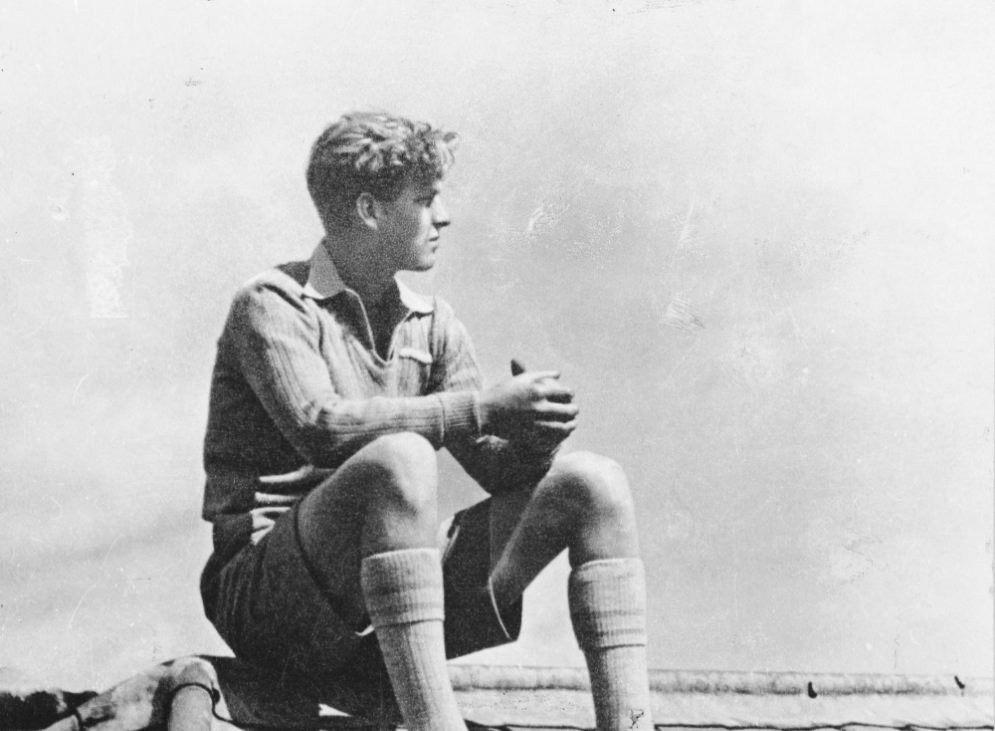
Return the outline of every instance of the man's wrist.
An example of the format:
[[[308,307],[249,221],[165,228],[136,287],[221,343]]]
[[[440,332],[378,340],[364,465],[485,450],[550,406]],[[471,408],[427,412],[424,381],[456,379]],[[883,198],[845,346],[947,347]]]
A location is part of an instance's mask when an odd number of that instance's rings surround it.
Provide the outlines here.
[[[446,440],[461,436],[468,435],[473,438],[479,437],[482,433],[479,396],[475,391],[457,391],[455,392],[444,392],[436,394],[441,401],[443,414],[442,435],[443,444]]]

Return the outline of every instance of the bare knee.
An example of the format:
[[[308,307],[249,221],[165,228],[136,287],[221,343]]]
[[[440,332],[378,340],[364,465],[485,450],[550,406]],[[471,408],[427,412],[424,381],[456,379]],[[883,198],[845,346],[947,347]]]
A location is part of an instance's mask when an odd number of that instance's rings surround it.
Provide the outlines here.
[[[557,458],[552,469],[549,482],[555,491],[561,502],[577,513],[576,518],[583,522],[609,521],[613,523],[634,521],[634,507],[627,479],[621,466],[615,461],[592,452],[574,452]]]
[[[621,467],[614,461],[593,453],[579,452],[566,455],[556,460],[550,473],[539,487],[548,521],[562,528],[561,536],[569,550],[571,565],[577,566],[592,560],[638,556],[639,550],[634,506],[626,477]]]
[[[431,444],[425,439],[417,434],[407,432],[382,436],[363,449],[364,468],[370,473],[367,485],[370,500],[384,507],[401,512],[417,514],[429,512],[434,516],[438,480],[436,454]]]

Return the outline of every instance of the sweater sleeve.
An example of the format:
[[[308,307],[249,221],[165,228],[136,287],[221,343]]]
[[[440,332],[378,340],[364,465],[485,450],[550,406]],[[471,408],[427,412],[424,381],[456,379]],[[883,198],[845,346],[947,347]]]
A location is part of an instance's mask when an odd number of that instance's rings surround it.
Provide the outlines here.
[[[527,443],[506,440],[492,435],[469,434],[464,430],[454,430],[446,434],[445,446],[472,478],[489,494],[532,489],[549,470],[556,450],[537,450]],[[434,361],[433,365],[432,392],[440,395],[470,392],[478,396],[483,386],[474,348],[465,328],[444,301],[436,299],[436,320],[433,330]]]
[[[234,301],[227,330],[239,369],[270,418],[291,445],[312,464],[319,467],[336,467],[363,446],[379,436],[400,432],[414,432],[424,437],[439,449],[447,437],[468,439],[479,432],[475,395],[468,392],[438,393],[424,396],[345,399],[333,387],[327,364],[320,354],[320,333],[316,313],[310,311],[300,298],[273,283],[262,280],[245,287]]]

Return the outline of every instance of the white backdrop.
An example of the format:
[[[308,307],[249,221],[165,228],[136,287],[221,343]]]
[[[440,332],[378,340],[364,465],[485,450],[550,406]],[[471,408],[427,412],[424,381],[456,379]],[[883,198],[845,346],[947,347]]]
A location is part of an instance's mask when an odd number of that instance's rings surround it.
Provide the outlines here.
[[[269,264],[306,256],[321,233],[302,180],[308,147],[324,124],[350,108],[386,108],[456,128],[464,139],[447,191],[451,215],[437,270],[408,281],[447,297],[472,331],[489,378],[502,377],[512,355],[535,367],[559,367],[581,395],[582,425],[571,444],[610,453],[627,467],[637,497],[650,584],[652,666],[664,668],[991,674],[992,662],[993,161],[995,12],[989,2],[596,1],[574,2],[132,2],[0,2],[0,515],[0,664],[32,669],[51,681],[96,686],[171,655],[224,649],[200,614],[196,575],[208,549],[208,529],[199,521],[200,447],[213,349],[233,288]],[[568,630],[561,562],[532,589],[523,641],[472,661],[539,664],[581,663]],[[443,504],[451,512],[478,497],[450,465]]]

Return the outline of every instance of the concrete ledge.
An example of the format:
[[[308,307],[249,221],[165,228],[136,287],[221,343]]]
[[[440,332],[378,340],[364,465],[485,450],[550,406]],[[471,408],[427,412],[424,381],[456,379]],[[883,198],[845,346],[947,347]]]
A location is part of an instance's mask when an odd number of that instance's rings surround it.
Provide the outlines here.
[[[955,676],[927,676],[769,672],[688,671],[654,670],[650,672],[651,690],[660,693],[677,693],[777,695],[811,694],[822,695],[924,695],[992,696],[995,683],[991,678],[959,678]],[[577,667],[548,667],[492,666],[451,664],[450,674],[454,687],[460,690],[483,689],[536,689],[589,690],[589,683],[586,669]]]
[[[388,727],[400,720],[381,687],[360,686],[348,677],[314,683],[260,671],[229,657],[190,656],[165,662],[117,684],[95,697],[92,693],[72,694],[0,675],[0,729],[40,729],[51,725],[52,731],[79,731],[77,718],[94,731],[134,731],[171,724],[181,712],[216,731],[230,731],[232,726],[218,721],[219,716],[249,727],[352,728],[373,724]],[[886,675],[664,671],[651,671],[652,713],[658,727],[694,729],[777,729],[781,731],[850,730],[858,728],[993,730],[993,682],[989,679]],[[450,664],[450,673],[463,716],[480,725],[506,728],[593,728],[594,716],[586,669],[573,667],[517,667],[470,665]],[[77,708],[77,717],[67,715],[69,707]]]

